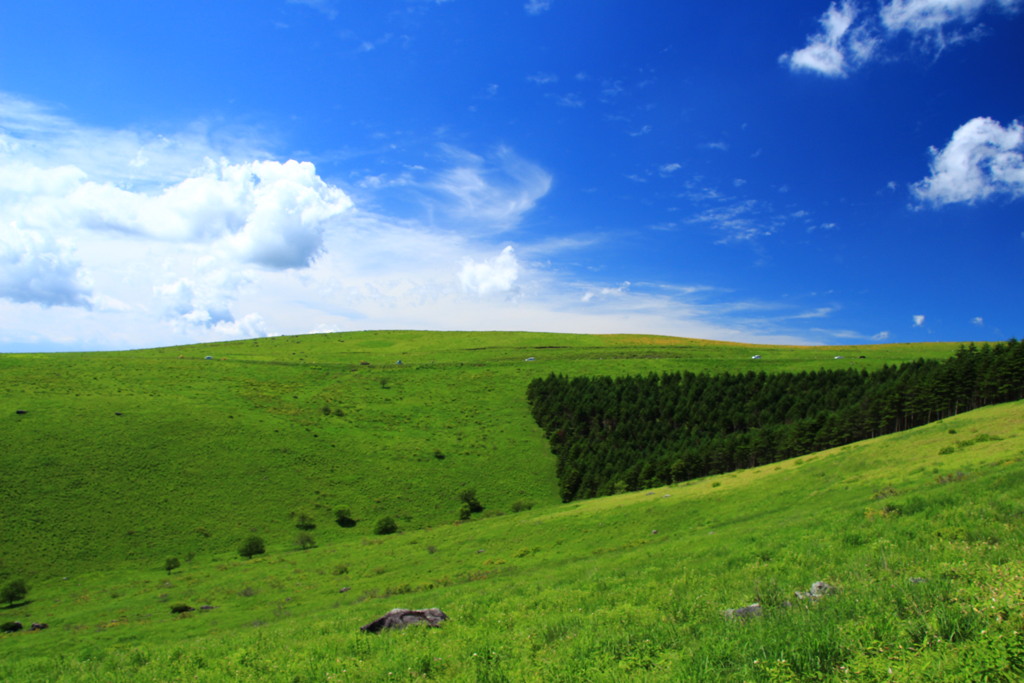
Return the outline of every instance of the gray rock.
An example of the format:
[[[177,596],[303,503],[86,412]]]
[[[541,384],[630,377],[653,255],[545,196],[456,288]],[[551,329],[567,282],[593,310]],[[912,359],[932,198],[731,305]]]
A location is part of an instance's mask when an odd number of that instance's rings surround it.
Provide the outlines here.
[[[431,627],[438,627],[441,622],[448,619],[447,615],[437,607],[423,610],[415,610],[396,608],[374,621],[361,627],[360,630],[372,633],[377,633],[385,629],[401,629],[411,624],[425,623]]]
[[[724,617],[732,619],[737,618],[746,618],[758,616],[762,616],[763,612],[760,603],[754,603],[750,605],[738,608],[726,610],[723,613]]]

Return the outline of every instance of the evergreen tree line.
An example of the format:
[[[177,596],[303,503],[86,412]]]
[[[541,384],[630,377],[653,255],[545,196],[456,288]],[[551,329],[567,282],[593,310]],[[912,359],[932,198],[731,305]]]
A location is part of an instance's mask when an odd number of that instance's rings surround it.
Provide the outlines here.
[[[545,432],[557,459],[557,472],[563,501],[651,487],[768,463],[914,427],[978,407],[1024,398],[1024,343],[1013,340],[1000,344],[962,347],[946,361],[918,360],[872,372],[854,369],[768,374],[761,372],[716,375],[679,372],[616,378],[550,376],[532,381],[527,391],[534,418]]]

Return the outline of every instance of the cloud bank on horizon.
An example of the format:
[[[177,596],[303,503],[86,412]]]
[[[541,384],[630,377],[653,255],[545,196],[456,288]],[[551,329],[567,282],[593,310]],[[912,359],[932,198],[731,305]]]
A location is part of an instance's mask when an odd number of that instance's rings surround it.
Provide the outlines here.
[[[348,91],[325,88],[288,97],[258,100],[275,82],[244,85],[245,74],[210,57],[212,70],[240,80],[233,101],[202,98],[200,86],[174,91],[202,115],[125,123],[116,105],[78,93],[57,66],[43,79],[0,77],[0,350],[131,348],[309,332],[399,328],[651,333],[759,343],[842,343],[917,340],[946,324],[943,340],[1020,334],[1019,277],[1016,299],[986,292],[1020,268],[1020,198],[1024,191],[1024,128],[1016,117],[967,110],[955,97],[924,135],[882,134],[865,146],[900,163],[860,154],[856,137],[885,119],[910,125],[928,113],[910,101],[857,118],[825,117],[831,91],[805,79],[814,75],[871,88],[864,66],[880,72],[924,54],[940,72],[945,50],[981,50],[1001,30],[996,21],[1019,22],[1018,0],[890,0],[875,7],[847,0],[827,6],[806,46],[777,56],[767,44],[720,67],[749,94],[725,97],[714,78],[703,92],[682,93],[680,82],[699,90],[704,63],[681,48],[672,32],[642,21],[645,45],[622,45],[624,68],[610,66],[601,41],[555,50],[561,26],[581,22],[580,10],[563,3],[518,0],[522,20],[506,30],[551,44],[548,54],[519,46],[517,70],[481,44],[456,55],[450,35],[435,35],[455,18],[495,30],[503,15],[459,2],[389,2],[392,11],[347,15],[332,0],[289,0],[264,16],[245,17],[282,42],[265,57],[272,61],[311,44],[334,46],[331,60],[313,50],[299,58],[322,78],[339,63],[361,66],[375,77]],[[933,241],[971,224],[976,210],[1005,228],[993,244],[953,250],[965,259],[983,258],[987,280],[897,302],[891,289],[913,289],[945,251]],[[819,99],[798,112],[742,81],[776,62],[775,88]],[[876,246],[896,222],[934,242],[884,254]],[[624,2],[587,18],[586,30],[616,31],[632,14]],[[426,60],[439,82],[383,83]],[[1009,112],[1024,112],[1019,88],[993,86]],[[304,122],[348,108],[354,111],[327,128]],[[798,39],[807,16],[791,15],[786,35]],[[142,42],[126,55],[158,64]],[[395,94],[422,105],[406,111],[390,105]],[[259,125],[246,124],[249,108],[264,110]],[[104,64],[115,75],[129,66],[115,60]],[[31,49],[17,40],[3,52]],[[901,87],[897,75],[877,87]],[[957,291],[958,300],[942,301],[943,291]]]

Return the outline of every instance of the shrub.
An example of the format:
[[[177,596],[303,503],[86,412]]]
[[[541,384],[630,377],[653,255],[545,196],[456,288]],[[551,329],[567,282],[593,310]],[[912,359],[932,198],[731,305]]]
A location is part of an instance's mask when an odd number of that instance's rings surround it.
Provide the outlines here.
[[[264,542],[259,536],[251,536],[242,543],[238,550],[239,555],[249,560],[253,556],[265,553],[265,547]]]
[[[298,534],[297,543],[301,549],[305,550],[317,546],[313,536],[306,532]]]
[[[459,496],[460,500],[467,506],[468,506],[471,513],[477,513],[483,511],[484,508],[480,502],[478,501],[475,489],[468,489],[461,492]]]
[[[298,514],[295,526],[300,530],[309,531],[316,528],[316,524],[312,517],[305,513]]]
[[[23,626],[21,622],[13,621],[8,621],[0,624],[0,632],[10,633],[15,632],[22,630]]]
[[[534,505],[534,503],[530,501],[517,501],[512,504],[511,508],[513,512],[519,512],[531,509]]]
[[[335,515],[337,524],[342,527],[348,528],[356,526],[356,521],[352,516],[350,509],[347,507],[336,509]]]
[[[397,523],[390,517],[385,517],[378,521],[374,532],[378,535],[392,534],[398,531]]]
[[[178,558],[174,557],[166,559],[164,568],[169,575],[174,569],[180,568],[180,562]]]
[[[339,564],[332,570],[332,574],[337,575],[342,575],[347,574],[349,570],[348,566],[343,564]]]
[[[8,606],[13,606],[15,602],[23,600],[26,596],[28,591],[27,585],[23,579],[13,579],[5,584],[0,590],[0,601],[8,603]]]
[[[470,519],[473,511],[468,503],[463,503],[460,508],[459,515],[459,519],[464,521]]]
[[[193,611],[193,608],[186,604],[182,603],[178,603],[170,606],[170,610],[172,614],[178,614]]]

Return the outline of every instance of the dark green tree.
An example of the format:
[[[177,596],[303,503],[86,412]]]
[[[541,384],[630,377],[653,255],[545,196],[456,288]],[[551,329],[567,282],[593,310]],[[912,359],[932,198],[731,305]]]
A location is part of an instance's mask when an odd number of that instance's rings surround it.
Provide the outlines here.
[[[356,521],[352,516],[351,510],[347,507],[336,509],[335,516],[337,524],[342,527],[348,528],[356,526]]]
[[[180,562],[178,558],[174,557],[168,558],[165,562],[165,567],[164,567],[169,575],[174,569],[180,568]]]
[[[305,550],[316,546],[316,543],[312,535],[307,532],[303,532],[298,535],[296,542],[301,549]]]
[[[254,556],[265,553],[265,547],[263,539],[257,536],[251,536],[242,543],[238,550],[240,556],[249,559]]]
[[[0,601],[8,603],[8,607],[13,607],[14,603],[20,601],[24,600],[28,592],[28,588],[26,582],[22,579],[14,579],[7,582],[0,590]]]
[[[383,535],[392,534],[398,531],[398,526],[394,519],[390,517],[385,517],[378,521],[374,532],[378,535]]]
[[[459,494],[459,498],[464,505],[468,506],[471,513],[477,513],[483,511],[484,508],[477,498],[475,489],[466,489]]]

